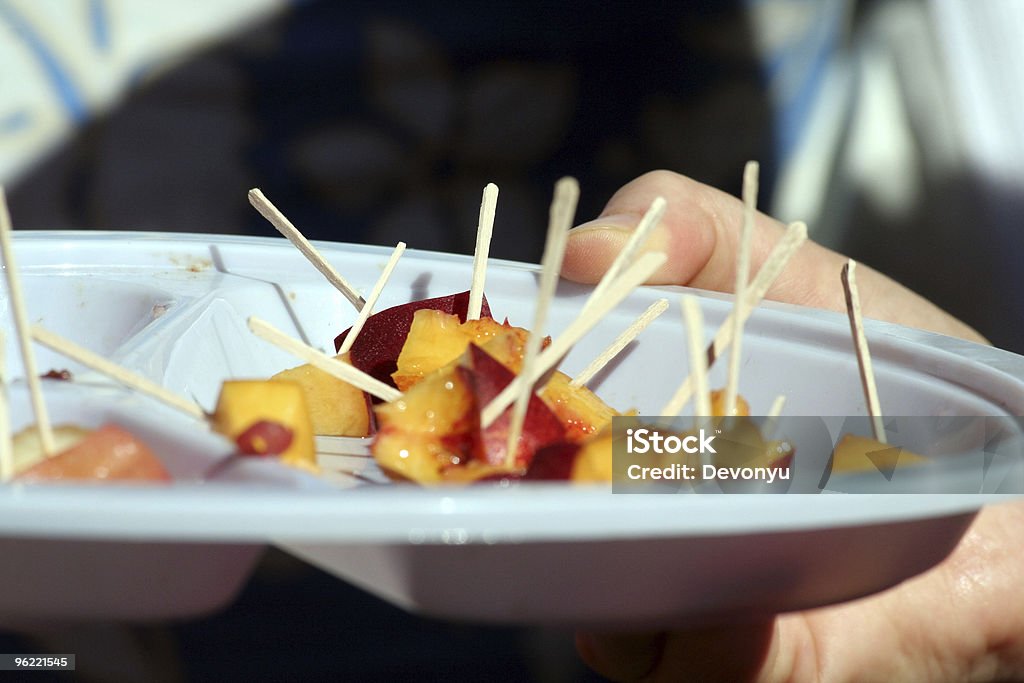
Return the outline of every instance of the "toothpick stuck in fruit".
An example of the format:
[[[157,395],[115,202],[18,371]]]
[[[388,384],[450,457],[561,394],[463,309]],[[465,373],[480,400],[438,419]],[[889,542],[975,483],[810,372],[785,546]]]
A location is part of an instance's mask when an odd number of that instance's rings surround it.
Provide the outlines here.
[[[773,437],[777,427],[779,417],[786,402],[787,397],[782,393],[775,398],[766,415],[766,418],[762,426],[762,433],[765,439],[770,439]]]
[[[534,386],[546,375],[554,370],[572,347],[612,310],[666,262],[666,256],[662,253],[649,253],[643,255],[616,280],[605,297],[589,310],[585,310],[539,355],[536,365],[528,372],[524,364],[519,376],[481,411],[481,425],[485,427],[490,425],[513,400],[523,383]]]
[[[732,341],[725,396],[725,414],[730,415],[735,413],[738,391],[740,364],[741,360],[743,327],[746,319],[746,294],[748,286],[751,246],[757,199],[759,165],[753,161],[746,163],[743,180],[743,198],[744,207],[740,243],[737,256],[734,292],[734,312],[732,318]]]
[[[807,226],[799,221],[790,225],[757,274],[747,291],[746,304],[741,312],[734,310],[720,327],[707,350],[707,366],[711,367],[718,358],[731,345],[733,338],[732,317],[739,313],[746,319],[763,298],[800,246],[807,240]],[[662,415],[674,416],[679,414],[693,394],[693,378],[687,377],[670,400],[662,410]]]
[[[864,332],[860,300],[855,276],[856,262],[851,259],[843,267],[841,274],[845,297],[848,317],[854,342],[860,377],[874,436],[877,441],[884,444],[888,443],[886,437],[884,425],[870,353]]]
[[[566,177],[558,181],[549,214],[549,221],[533,327],[526,345],[520,376],[530,377],[539,352],[548,312],[558,280],[568,235],[574,218],[579,195],[579,186],[575,179]],[[509,432],[506,465],[510,469],[514,467],[517,448],[530,397],[533,393],[533,383],[525,383],[517,388]]]
[[[489,250],[495,217],[497,199],[499,190],[495,184],[489,183],[484,187],[478,223],[476,242],[474,254],[472,281],[466,320],[475,320],[480,319],[484,290]]]
[[[626,329],[571,381],[570,386],[576,388],[584,386],[659,316],[667,309],[669,304],[667,299],[659,299],[652,304]]]
[[[687,334],[689,358],[691,367],[690,375],[693,379],[695,390],[695,407],[694,414],[698,419],[712,417],[710,390],[707,375],[707,366],[704,348],[703,316],[699,304],[692,295],[684,295],[681,299],[682,312]]]
[[[34,354],[30,340],[28,319],[18,272],[11,242],[12,227],[4,190],[0,186],[0,251],[3,257],[11,307],[25,374],[35,418],[35,424],[43,451],[47,456],[55,454],[55,445],[49,417],[42,391]]]
[[[265,455],[279,456],[283,463],[307,469],[316,469],[312,429],[300,387],[297,383],[254,380],[228,380],[223,383],[215,411],[207,414],[196,402],[188,400],[39,326],[32,328],[33,338],[40,343],[124,385],[202,421],[234,443],[240,455],[254,456]],[[222,461],[212,472],[225,465]],[[280,440],[286,434],[286,442]]]
[[[784,394],[780,394],[775,398],[766,415],[769,418],[775,418],[779,417],[786,402],[787,398]]]
[[[247,195],[252,206],[265,218],[305,256],[358,311],[362,309],[365,304],[364,299],[354,287],[346,280],[336,270],[284,215],[265,196],[259,188],[252,188]]]
[[[362,307],[348,334],[338,350],[339,354],[348,353],[373,310],[375,305],[398,261],[406,249],[406,242],[398,242],[382,273]]]
[[[206,419],[206,414],[199,405],[167,390],[157,384],[110,361],[39,325],[34,325],[31,329],[31,337],[41,344],[126,386],[149,396],[169,406],[199,419]]]
[[[249,317],[248,322],[249,329],[258,337],[286,351],[324,371],[384,401],[392,401],[401,397],[401,392],[361,371],[295,339],[290,337],[268,323],[256,317]]]

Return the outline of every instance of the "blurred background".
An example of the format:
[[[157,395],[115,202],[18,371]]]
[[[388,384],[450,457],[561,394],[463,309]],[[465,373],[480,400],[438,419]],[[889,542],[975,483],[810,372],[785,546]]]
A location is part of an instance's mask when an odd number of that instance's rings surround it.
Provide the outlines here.
[[[745,160],[762,162],[761,209],[784,220],[806,220],[813,238],[893,276],[976,327],[998,345],[1024,353],[1024,300],[1016,270],[1024,255],[1024,41],[1024,4],[1011,0],[738,0],[714,2],[551,3],[534,0],[490,6],[377,1],[195,0],[155,3],[125,0],[0,0],[0,182],[6,185],[16,226],[23,229],[114,229],[277,235],[248,205],[245,191],[258,185],[309,238],[472,253],[481,189],[489,181],[501,187],[492,256],[536,262],[540,256],[551,188],[560,175],[576,175],[582,187],[579,222],[592,219],[616,189],[647,170],[667,168],[737,194]],[[594,680],[574,658],[569,634],[531,629],[487,629],[415,619],[281,555],[271,554],[236,604],[220,615],[176,625],[59,624],[0,635],[0,651],[114,652],[109,667],[79,656],[79,678],[97,680],[482,680]]]

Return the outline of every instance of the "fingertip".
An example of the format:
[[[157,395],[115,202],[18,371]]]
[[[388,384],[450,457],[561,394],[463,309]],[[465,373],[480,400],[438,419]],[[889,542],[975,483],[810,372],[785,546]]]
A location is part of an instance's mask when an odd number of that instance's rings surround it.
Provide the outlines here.
[[[580,632],[576,634],[576,647],[581,658],[592,670],[613,681],[635,681],[643,678],[652,672],[660,660],[666,637],[665,633],[655,632],[632,634],[607,634]]]
[[[596,221],[573,229],[569,234],[562,266],[562,274],[565,278],[585,284],[596,284],[609,268],[617,255],[626,246],[631,230],[606,221]]]

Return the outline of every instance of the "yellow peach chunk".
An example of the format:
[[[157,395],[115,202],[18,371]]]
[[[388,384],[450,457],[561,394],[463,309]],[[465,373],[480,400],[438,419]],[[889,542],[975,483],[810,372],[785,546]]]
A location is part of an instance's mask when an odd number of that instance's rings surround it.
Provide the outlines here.
[[[16,474],[32,467],[46,459],[39,436],[37,428],[33,425],[22,430],[13,436],[12,443],[12,449],[14,468]],[[52,428],[55,448],[53,453],[59,453],[71,448],[87,437],[91,430],[75,425],[59,425]]]
[[[369,435],[371,426],[369,402],[363,391],[309,364],[304,364],[275,374],[269,380],[297,383],[302,389],[314,434],[328,436],[350,436],[357,437]],[[340,361],[349,363],[349,354],[335,356]]]
[[[620,414],[606,404],[586,387],[572,387],[568,376],[560,372],[556,372],[541,392],[540,397],[565,425],[567,439],[574,442],[581,442],[611,426],[611,418]]]
[[[572,467],[571,480],[575,482],[592,483],[611,482],[613,477],[612,438],[611,429],[587,441],[581,445]]]
[[[397,368],[391,377],[400,391],[405,391],[426,376],[458,360],[471,342],[481,346],[513,329],[490,318],[483,318],[462,323],[458,316],[431,309],[422,309],[415,312],[410,330],[397,361]]]
[[[477,427],[476,406],[472,389],[457,368],[453,367],[427,376],[395,401],[374,407],[379,427],[371,450],[379,465],[390,474],[423,484],[434,484],[442,481],[442,471],[451,466],[464,464],[468,458],[473,444],[473,434]]]
[[[843,436],[833,451],[832,460],[832,473],[857,472],[878,470],[884,472],[890,472],[897,467],[927,463],[927,458],[896,446],[884,444],[872,438],[848,434]]]
[[[711,391],[711,402],[712,416],[726,416],[726,391],[724,388],[717,390]],[[749,405],[745,399],[741,396],[737,394],[735,409],[731,416],[750,416]]]
[[[278,380],[228,380],[223,383],[215,411],[211,420],[214,429],[234,442],[252,426],[262,421],[275,422],[292,431],[292,443],[279,455],[281,462],[313,471],[317,470],[313,427],[307,410],[303,389],[298,383]]]

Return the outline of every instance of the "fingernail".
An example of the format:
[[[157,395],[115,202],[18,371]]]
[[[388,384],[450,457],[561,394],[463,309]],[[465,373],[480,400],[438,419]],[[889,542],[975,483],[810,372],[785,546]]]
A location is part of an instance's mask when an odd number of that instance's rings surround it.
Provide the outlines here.
[[[625,233],[631,233],[638,223],[640,219],[635,215],[627,214],[603,216],[582,224],[572,229],[571,233],[576,234],[590,230],[605,229],[603,230],[619,231]]]
[[[639,219],[636,215],[624,214],[605,216],[582,224],[572,229],[569,234],[569,239],[576,239],[595,240],[608,245],[618,251],[624,247],[637,226]],[[651,229],[641,252],[664,251],[668,244],[668,234],[662,225],[658,224]]]

